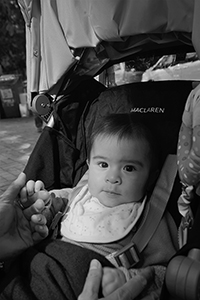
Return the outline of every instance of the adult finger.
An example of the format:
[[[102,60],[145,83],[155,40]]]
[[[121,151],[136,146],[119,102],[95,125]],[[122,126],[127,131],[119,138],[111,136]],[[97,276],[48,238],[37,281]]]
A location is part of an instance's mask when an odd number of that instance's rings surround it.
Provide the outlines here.
[[[98,296],[99,290],[100,285],[102,276],[102,267],[99,261],[95,259],[91,261],[89,270],[85,283],[83,290],[81,294],[78,298],[78,300],[98,300]]]
[[[37,214],[33,214],[31,217],[31,221],[33,224],[33,226],[40,225],[46,225],[47,221],[44,215],[39,213]]]
[[[153,280],[154,273],[154,269],[151,267],[147,267],[138,275],[137,275],[131,279],[125,284],[120,288],[119,288],[114,292],[112,294],[105,298],[105,300],[119,300],[117,299],[124,300],[133,300],[139,295],[140,295],[149,282]]]
[[[34,214],[36,215],[32,215],[30,222],[31,231],[33,236],[36,231],[42,238],[45,238],[48,234],[49,231],[47,225],[46,226],[47,221],[45,217],[41,214]]]
[[[48,227],[45,225],[37,225],[35,229],[36,230],[32,235],[33,241],[36,243],[42,240],[48,236],[49,230],[48,232]]]
[[[3,194],[1,197],[1,199],[8,202],[8,201],[13,203],[16,199],[22,187],[25,185],[26,181],[26,175],[24,173],[20,173],[20,174],[17,178],[7,189]]]

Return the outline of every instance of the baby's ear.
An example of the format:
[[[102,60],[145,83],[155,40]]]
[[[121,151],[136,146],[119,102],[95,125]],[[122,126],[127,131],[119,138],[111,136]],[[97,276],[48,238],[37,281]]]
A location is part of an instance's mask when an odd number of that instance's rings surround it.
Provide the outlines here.
[[[89,159],[87,159],[86,162],[89,168]]]

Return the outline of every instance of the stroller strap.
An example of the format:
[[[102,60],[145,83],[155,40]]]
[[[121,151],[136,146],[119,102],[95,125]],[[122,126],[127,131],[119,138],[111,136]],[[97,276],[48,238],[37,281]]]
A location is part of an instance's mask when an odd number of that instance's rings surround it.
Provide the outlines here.
[[[144,250],[153,236],[161,220],[166,208],[173,186],[177,171],[176,155],[168,155],[165,162],[152,194],[146,206],[144,213],[143,219],[137,231],[134,235],[130,243],[118,251],[110,254],[106,257],[116,266],[122,266],[128,269],[136,265],[141,259],[140,253]]]

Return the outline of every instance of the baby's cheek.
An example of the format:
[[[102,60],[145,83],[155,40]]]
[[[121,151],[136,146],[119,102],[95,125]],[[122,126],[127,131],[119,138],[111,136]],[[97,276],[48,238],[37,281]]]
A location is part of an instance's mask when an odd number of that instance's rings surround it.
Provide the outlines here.
[[[98,185],[91,181],[92,182],[88,183],[88,189],[90,193],[93,197],[96,197],[98,193],[97,190],[98,192]]]

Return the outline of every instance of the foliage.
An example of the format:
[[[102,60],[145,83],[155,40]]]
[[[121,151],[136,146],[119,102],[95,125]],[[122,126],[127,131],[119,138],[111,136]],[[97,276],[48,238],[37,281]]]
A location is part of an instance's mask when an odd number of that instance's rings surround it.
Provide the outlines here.
[[[4,75],[5,74],[18,73],[22,74],[23,78],[25,78],[26,70],[26,64],[25,41],[25,25],[24,20],[16,0],[0,0],[0,64]]]

